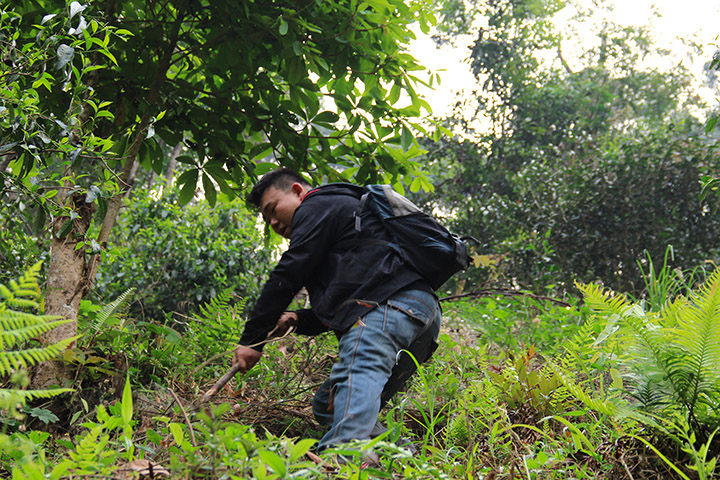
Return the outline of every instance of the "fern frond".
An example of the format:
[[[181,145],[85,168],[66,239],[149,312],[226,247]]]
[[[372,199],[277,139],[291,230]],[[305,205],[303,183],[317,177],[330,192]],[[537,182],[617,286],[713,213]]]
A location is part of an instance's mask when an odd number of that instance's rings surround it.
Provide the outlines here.
[[[223,290],[214,297],[210,299],[210,301],[203,305],[199,306],[200,313],[204,319],[216,321],[218,317],[229,308],[229,304],[234,290],[234,288],[230,287]]]
[[[687,307],[689,301],[687,297],[681,296],[677,296],[674,301],[666,303],[663,309],[658,313],[658,321],[663,327],[670,328],[674,328],[678,325],[680,317]]]
[[[635,388],[635,392],[629,392],[632,397],[636,399],[644,410],[655,410],[663,407],[668,404],[667,397],[667,392],[664,384],[647,378],[643,376],[643,378],[634,378],[635,382],[639,385]]]
[[[588,321],[581,325],[579,329],[564,345],[567,352],[584,352],[593,346],[593,339],[595,336],[596,330],[598,327],[595,321]]]
[[[683,387],[682,394],[688,405],[691,415],[697,402],[707,395],[712,395],[720,385],[720,270],[715,270],[704,285],[699,287],[684,309],[679,313],[677,326],[675,330],[677,346],[683,351],[684,355],[670,364],[670,372]]]
[[[60,354],[70,345],[81,336],[76,336],[71,338],[65,339],[55,344],[45,347],[27,349],[16,351],[0,351],[0,375],[9,374],[13,369],[26,368],[35,364],[55,358]]]
[[[41,308],[43,301],[37,279],[41,265],[39,261],[17,280],[9,282],[9,287],[0,284],[0,361],[0,376],[6,375],[17,369],[24,368],[57,357],[80,336],[69,338],[46,347],[8,351],[13,346],[49,331],[72,320],[54,316],[40,315],[8,308],[8,306],[37,310]],[[47,398],[73,390],[68,388],[37,390],[22,390],[16,389],[0,389],[0,409],[8,409],[12,412],[18,403],[23,405],[29,400],[37,398]]]
[[[39,309],[40,305],[37,300],[42,299],[37,280],[41,265],[40,261],[27,270],[17,281],[13,280],[9,281],[9,289],[7,286],[0,284],[0,295],[3,299],[3,303],[18,308],[27,308],[35,310]]]
[[[120,295],[112,302],[104,306],[98,314],[90,327],[93,331],[97,332],[101,330],[109,319],[114,316],[120,314],[129,302],[128,297],[135,292],[135,288],[129,288]]]
[[[617,415],[619,408],[614,402],[609,399],[602,400],[593,398],[579,385],[554,364],[550,363],[550,367],[554,373],[558,376],[559,380],[575,399],[580,401],[588,407],[596,411],[610,416]]]
[[[0,389],[0,405],[7,404],[5,403],[12,399],[15,403],[20,403],[24,404],[28,401],[40,398],[50,398],[65,393],[72,392],[74,389],[66,388],[54,388],[56,389],[34,390],[6,389]]]
[[[61,325],[71,322],[72,320],[66,319],[54,320],[61,317],[51,316],[30,316],[34,318],[35,322],[29,322],[27,318],[23,319],[11,315],[5,318],[0,313],[0,351],[14,347],[19,342],[23,342],[41,335]]]
[[[19,311],[7,309],[6,305],[0,302],[0,329],[4,325],[8,325],[9,328],[24,325],[30,325],[39,324],[55,320],[62,317],[49,315],[40,315]]]
[[[583,294],[586,304],[599,315],[610,316],[614,315],[623,316],[627,315],[627,310],[634,306],[624,294],[616,294],[603,288],[602,286],[595,284],[581,284],[576,282],[576,286]]]

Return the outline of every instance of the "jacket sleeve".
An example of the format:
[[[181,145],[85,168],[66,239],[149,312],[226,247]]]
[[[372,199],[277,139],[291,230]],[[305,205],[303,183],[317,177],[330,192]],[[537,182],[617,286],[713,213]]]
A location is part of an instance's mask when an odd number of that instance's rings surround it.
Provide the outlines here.
[[[285,311],[297,292],[302,288],[324,258],[324,253],[331,249],[338,235],[339,216],[331,201],[329,203],[323,196],[305,200],[296,210],[292,222],[292,232],[289,248],[283,255],[264,286],[247,323],[239,343],[243,345],[252,345],[262,341],[274,327],[281,314]],[[252,348],[261,351],[263,344]]]
[[[295,312],[298,316],[298,323],[296,333],[303,335],[312,336],[326,332],[330,329],[323,324],[319,320],[310,309],[295,310]]]

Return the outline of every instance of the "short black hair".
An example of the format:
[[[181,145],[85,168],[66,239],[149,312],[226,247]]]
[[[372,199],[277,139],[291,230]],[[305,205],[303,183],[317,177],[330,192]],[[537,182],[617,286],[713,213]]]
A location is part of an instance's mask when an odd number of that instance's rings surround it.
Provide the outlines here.
[[[299,183],[307,187],[312,187],[299,173],[287,168],[279,168],[268,173],[262,176],[246,197],[246,202],[254,207],[259,208],[261,199],[266,190],[271,186],[284,191],[289,191],[293,183]]]

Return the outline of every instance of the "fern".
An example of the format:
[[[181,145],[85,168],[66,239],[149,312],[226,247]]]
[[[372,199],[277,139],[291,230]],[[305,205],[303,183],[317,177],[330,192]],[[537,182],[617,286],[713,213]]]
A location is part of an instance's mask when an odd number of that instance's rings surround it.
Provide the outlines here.
[[[223,290],[205,304],[199,306],[200,313],[203,318],[212,321],[219,321],[225,316],[230,309],[230,300],[233,295],[234,288],[230,287]]]
[[[59,317],[43,316],[39,316],[22,312],[13,311],[6,308],[5,304],[0,304],[0,350],[5,350],[13,347],[19,343],[36,337],[59,326],[69,322],[69,320],[55,320]]]
[[[0,294],[2,298],[0,305],[0,376],[6,376],[36,364],[56,357],[78,337],[69,338],[50,346],[35,348],[22,348],[23,343],[70,321],[53,316],[39,315],[30,312],[42,308],[42,298],[37,279],[42,264],[38,263],[32,267],[17,280],[9,282],[9,286],[0,285]],[[72,390],[66,388],[46,390],[22,390],[18,388],[0,389],[0,407],[13,409],[16,403],[24,404],[33,398],[47,398]]]
[[[704,285],[700,287],[695,297],[687,305],[686,314],[678,316],[677,337],[678,347],[688,354],[684,357],[685,362],[676,362],[672,364],[673,374],[687,376],[689,391],[685,392],[688,397],[691,415],[695,406],[703,397],[717,396],[720,385],[720,269],[715,271]]]
[[[698,434],[698,438],[703,438],[702,432],[711,430],[720,423],[717,408],[720,397],[720,269],[712,273],[705,283],[686,297],[677,297],[674,301],[665,303],[658,313],[644,312],[641,305],[629,302],[625,296],[612,294],[595,285],[577,285],[585,297],[586,302],[600,318],[608,321],[604,333],[608,338],[613,337],[607,344],[623,349],[619,358],[633,373],[634,397],[642,402],[645,409],[663,415],[679,411]]]
[[[602,400],[594,398],[589,394],[558,366],[551,363],[550,368],[555,373],[562,384],[573,397],[592,409],[599,412],[610,416],[615,415],[619,412],[624,410],[611,399]]]
[[[220,292],[206,304],[199,306],[199,321],[205,334],[219,342],[224,342],[229,338],[234,338],[239,334],[235,331],[238,327],[237,315],[238,310],[242,310],[246,302],[246,299],[241,299],[232,304],[231,300],[234,296],[234,287],[229,287]]]
[[[92,331],[96,333],[100,332],[111,318],[124,314],[129,302],[129,297],[135,292],[135,288],[129,288],[120,295],[112,302],[104,306],[89,326]]]

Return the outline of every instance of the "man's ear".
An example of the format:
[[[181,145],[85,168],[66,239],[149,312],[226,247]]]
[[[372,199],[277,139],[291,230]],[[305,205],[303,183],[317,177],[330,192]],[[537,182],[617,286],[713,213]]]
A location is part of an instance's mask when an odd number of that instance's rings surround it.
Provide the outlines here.
[[[305,187],[301,184],[296,182],[291,185],[291,189],[290,189],[292,193],[301,197],[303,197],[306,192],[305,191]]]

